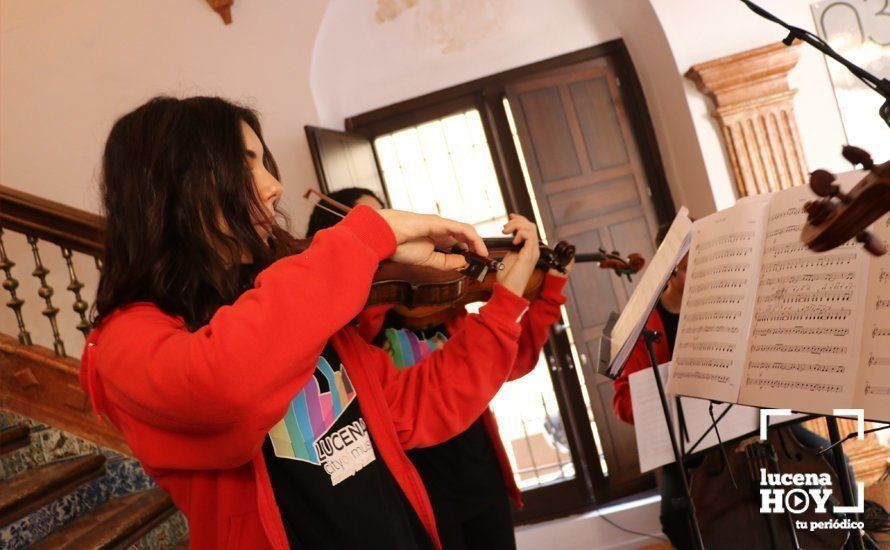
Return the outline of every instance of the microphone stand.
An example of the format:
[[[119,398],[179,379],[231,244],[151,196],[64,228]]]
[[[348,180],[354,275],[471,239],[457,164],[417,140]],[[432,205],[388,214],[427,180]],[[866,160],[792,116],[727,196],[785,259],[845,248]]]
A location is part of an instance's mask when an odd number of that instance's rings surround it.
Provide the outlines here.
[[[790,34],[781,42],[790,47],[795,39],[797,39],[807,43],[844,66],[867,86],[882,96],[885,100],[879,111],[879,115],[890,128],[890,80],[878,77],[853,63],[837,52],[821,38],[804,29],[790,25],[761,7],[748,0],[741,0],[747,7],[760,16],[781,26],[788,30]]]

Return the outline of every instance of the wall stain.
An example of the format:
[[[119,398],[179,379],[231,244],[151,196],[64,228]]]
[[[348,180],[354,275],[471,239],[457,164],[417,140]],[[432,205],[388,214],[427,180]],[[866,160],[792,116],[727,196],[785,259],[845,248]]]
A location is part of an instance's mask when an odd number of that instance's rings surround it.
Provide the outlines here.
[[[509,13],[507,0],[378,0],[375,17],[379,25],[394,20],[410,10],[419,35],[424,42],[431,40],[438,45],[444,55],[464,50],[468,45],[482,41],[497,33],[503,29],[505,20]]]

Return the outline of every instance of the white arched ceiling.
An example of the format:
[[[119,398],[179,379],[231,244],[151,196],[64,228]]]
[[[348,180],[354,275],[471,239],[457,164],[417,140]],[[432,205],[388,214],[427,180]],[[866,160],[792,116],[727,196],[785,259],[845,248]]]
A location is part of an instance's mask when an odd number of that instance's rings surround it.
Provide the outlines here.
[[[311,86],[320,120],[326,127],[341,128],[346,117],[471,80],[608,41],[618,37],[618,32],[608,15],[589,0],[379,0],[331,0],[322,22],[315,45],[311,74]]]

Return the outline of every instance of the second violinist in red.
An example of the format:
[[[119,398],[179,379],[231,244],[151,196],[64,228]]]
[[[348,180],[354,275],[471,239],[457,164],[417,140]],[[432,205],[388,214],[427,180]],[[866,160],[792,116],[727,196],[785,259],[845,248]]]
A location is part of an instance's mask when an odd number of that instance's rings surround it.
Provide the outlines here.
[[[520,493],[493,414],[489,408],[480,415],[461,427],[460,433],[446,441],[435,445],[422,445],[408,451],[408,456],[418,471],[430,496],[440,538],[446,550],[516,548],[509,500],[521,507]],[[477,353],[477,368],[485,369],[496,358],[475,346],[485,338],[460,300],[450,307],[430,307],[422,314],[403,305],[388,304],[366,308],[359,317],[359,330],[365,339],[385,350],[402,373],[418,368],[427,357],[448,353]],[[508,382],[528,374],[535,366],[548,336],[549,327],[560,318],[561,306],[565,301],[562,291],[573,263],[570,259],[564,267],[543,269],[538,265],[534,275],[529,276],[525,287],[514,287],[514,291],[535,298],[519,321],[521,329],[517,352],[507,376]],[[522,216],[512,215],[502,232],[514,235],[503,240],[522,245],[517,252],[507,252],[503,257],[504,268],[490,274],[501,285],[513,286],[510,276],[517,264],[536,266],[539,262],[540,249],[535,225]],[[382,209],[383,203],[367,189],[351,188],[332,193],[328,198],[348,209],[359,203]],[[339,214],[333,214],[321,204],[313,212],[307,234],[309,238],[328,225],[338,221]],[[481,289],[468,294],[484,300],[485,292]],[[496,287],[489,294],[493,300],[499,291]]]

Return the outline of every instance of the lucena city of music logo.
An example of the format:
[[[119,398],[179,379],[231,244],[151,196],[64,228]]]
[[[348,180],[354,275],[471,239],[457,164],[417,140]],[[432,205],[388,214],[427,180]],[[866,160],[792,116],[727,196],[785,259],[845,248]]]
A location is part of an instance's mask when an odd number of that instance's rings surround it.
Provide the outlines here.
[[[857,504],[853,506],[841,506],[838,499],[833,495],[831,475],[824,473],[772,473],[764,468],[760,468],[760,481],[761,513],[786,514],[800,514],[809,510],[821,514],[832,514],[833,518],[826,521],[795,521],[795,527],[811,531],[825,529],[862,529],[865,524],[861,521],[855,521],[848,514],[860,514],[864,512],[864,483],[857,482]],[[760,409],[760,440],[766,440],[770,417],[793,415],[791,409]],[[858,439],[864,439],[864,409],[833,409],[833,417],[855,417],[857,421]]]

